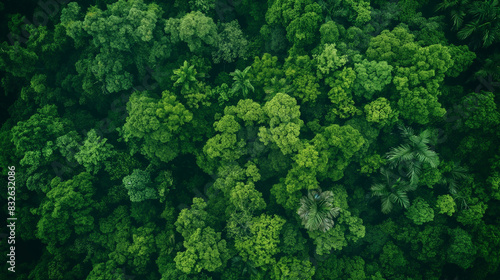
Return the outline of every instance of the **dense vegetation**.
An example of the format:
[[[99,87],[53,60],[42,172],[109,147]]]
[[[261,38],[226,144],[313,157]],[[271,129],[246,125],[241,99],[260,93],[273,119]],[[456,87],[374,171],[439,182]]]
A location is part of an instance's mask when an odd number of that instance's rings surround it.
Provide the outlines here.
[[[465,1],[241,0],[210,0],[168,1],[138,0],[60,1],[35,7],[35,0],[2,4],[2,42],[0,50],[2,105],[0,138],[2,175],[7,175],[9,166],[16,166],[17,263],[15,277],[4,262],[1,279],[163,279],[415,279],[497,279],[500,260],[500,119],[498,87],[500,80],[500,5],[498,0]],[[2,253],[10,246],[2,241]]]

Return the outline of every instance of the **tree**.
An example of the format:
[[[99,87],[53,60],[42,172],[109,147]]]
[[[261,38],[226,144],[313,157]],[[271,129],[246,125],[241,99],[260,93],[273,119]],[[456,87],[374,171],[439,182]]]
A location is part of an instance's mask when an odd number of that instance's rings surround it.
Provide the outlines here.
[[[403,166],[407,168],[407,175],[410,180],[410,184],[415,186],[418,182],[418,177],[421,172],[422,165],[427,163],[430,167],[435,168],[439,165],[439,158],[437,153],[431,150],[428,144],[430,143],[431,135],[430,130],[425,130],[416,136],[412,128],[401,126],[400,128],[405,143],[391,150],[387,155],[387,159],[392,166]]]
[[[346,279],[350,280],[361,279],[371,279],[366,277],[365,272],[365,263],[364,259],[359,256],[352,257],[341,256],[343,257],[329,256],[326,260],[318,264],[316,276],[321,279],[331,280],[336,279]]]
[[[350,125],[346,125],[340,126],[336,124],[333,124],[324,128],[322,133],[318,133],[312,140],[316,150],[319,152],[318,167],[317,169],[319,178],[329,178],[335,181],[340,180],[344,175],[344,171],[353,159],[353,156],[365,145],[366,141],[359,131]]]
[[[296,101],[294,98],[282,93],[278,93],[274,98],[266,103],[263,108],[264,112],[269,117],[269,127],[260,127],[258,135],[261,141],[266,145],[273,143],[279,148],[284,155],[297,151],[300,145],[300,141],[298,137],[300,133],[300,128],[303,124],[303,122],[300,118],[300,111]]]
[[[272,216],[263,214],[261,216],[253,218],[250,227],[250,236],[238,238],[235,241],[235,246],[245,261],[250,261],[254,263],[256,267],[271,265],[275,264],[276,260],[272,257],[279,252],[278,244],[280,243],[279,234],[283,225],[285,224],[285,220],[277,215]]]
[[[231,90],[234,95],[241,93],[241,95],[245,98],[249,97],[248,96],[249,91],[253,91],[255,90],[253,86],[250,81],[249,72],[251,68],[251,66],[247,66],[242,72],[238,69],[234,70],[236,71],[229,74],[234,77],[233,78],[234,81]]]
[[[217,50],[212,53],[213,61],[216,63],[221,63],[222,61],[230,63],[235,61],[236,58],[245,58],[247,54],[248,46],[248,42],[245,37],[236,19],[228,23],[222,23],[220,27],[221,31],[219,34],[217,41]]]
[[[453,27],[457,30],[459,29],[457,36],[460,40],[470,39],[470,43],[475,49],[488,47],[498,41],[498,39],[500,32],[500,21],[497,19],[500,12],[500,6],[498,2],[494,0],[478,1],[472,1],[456,0],[454,1],[444,1],[437,5],[437,10],[447,10],[452,21]]]
[[[179,87],[177,86],[181,86],[183,90],[188,90],[192,88],[197,86],[198,82],[197,77],[199,76],[196,70],[193,65],[189,65],[188,61],[184,61],[184,63],[179,69],[175,69],[173,72],[173,76],[171,76],[171,80],[175,81],[174,86]]]
[[[177,100],[175,95],[168,91],[163,91],[161,100],[150,97],[146,92],[135,92],[131,95],[127,105],[127,110],[129,114],[123,127],[120,131],[125,141],[129,143],[133,148],[134,153],[139,151],[148,158],[152,160],[159,160],[167,162],[175,158],[180,151],[181,145],[188,135],[182,135],[182,128],[193,119],[193,114],[188,110]]]
[[[315,59],[311,59],[309,55],[295,56],[290,55],[285,61],[284,67],[286,79],[291,81],[291,85],[290,96],[297,98],[302,103],[309,102],[314,103],[317,98],[321,93],[318,89],[319,89],[318,77],[313,73],[321,73],[315,68],[317,68]],[[329,67],[336,67],[332,65],[326,65],[335,59],[320,56],[318,59],[322,60],[325,65],[321,65],[324,71],[328,71]]]
[[[143,77],[146,71],[145,63],[153,67],[163,62],[170,54],[168,39],[162,35],[161,29],[165,23],[161,17],[162,11],[156,3],[146,4],[141,0],[121,0],[111,4],[104,11],[95,6],[90,7],[84,16],[80,14],[80,8],[76,2],[70,3],[63,11],[61,17],[61,24],[66,30],[67,35],[71,37],[77,45],[85,48],[85,54],[80,57],[76,64],[77,75],[70,74],[67,79],[78,92],[84,91],[87,97],[97,94],[108,93],[113,93],[132,88],[133,76],[131,69],[135,68]],[[136,53],[134,59],[130,59],[130,52]],[[85,45],[89,40],[93,44]]]
[[[420,197],[419,197],[414,200],[414,201],[412,205],[407,209],[409,210],[405,212],[405,216],[411,220],[417,225],[421,225],[424,223],[432,221],[434,218],[434,210],[430,207],[428,203]]]
[[[385,179],[383,183],[377,183],[371,186],[372,197],[375,196],[381,198],[381,211],[385,214],[389,213],[393,208],[393,204],[396,203],[405,208],[407,208],[410,206],[410,202],[407,196],[407,192],[411,190],[412,188],[410,184],[401,178],[396,179],[390,178],[390,175],[388,171],[384,169],[381,169],[381,173],[384,178]]]
[[[252,82],[257,88],[262,87],[269,86],[273,78],[277,79],[283,77],[284,73],[281,65],[278,60],[278,56],[273,56],[268,53],[264,53],[261,58],[257,56],[255,57],[250,70],[248,74]]]
[[[348,60],[346,55],[340,56],[336,48],[335,47],[335,43],[331,44],[325,44],[322,51],[319,55],[314,55],[314,59],[316,60],[318,70],[317,74],[320,79],[324,76],[327,76],[346,64]]]
[[[465,167],[456,162],[443,162],[440,166],[441,172],[441,178],[439,183],[447,186],[449,192],[452,196],[456,196],[459,190],[458,185],[464,182],[470,181],[470,176],[468,173],[468,168]]]
[[[166,21],[164,29],[166,33],[171,35],[171,40],[174,44],[180,41],[187,43],[190,51],[196,53],[202,52],[206,46],[216,47],[217,42],[217,27],[212,18],[208,17],[199,11],[193,11],[180,18],[171,18]]]
[[[393,124],[398,121],[399,112],[398,112],[391,108],[389,101],[385,97],[380,97],[375,100],[364,106],[364,109],[366,116],[367,121],[376,123],[380,126],[385,126]]]
[[[51,188],[42,202],[39,208],[34,210],[34,214],[41,215],[37,225],[37,231],[36,236],[47,244],[49,252],[53,252],[58,247],[66,245],[76,235],[80,235],[87,234],[93,230],[94,226],[94,209],[99,205],[93,198],[95,190],[92,184],[92,177],[89,173],[83,172],[69,180],[62,182],[58,176],[51,181]]]
[[[268,9],[265,16],[266,22],[270,25],[280,25],[286,28],[287,39],[294,44],[301,47],[306,46],[313,43],[320,25],[322,11],[319,5],[310,0],[302,0],[298,1],[292,0],[279,0],[273,2]]]
[[[230,201],[236,209],[240,211],[252,213],[257,210],[261,210],[265,209],[266,205],[261,193],[255,189],[254,185],[251,181],[248,185],[241,182],[238,182],[235,187],[231,190],[230,197]]]
[[[473,129],[479,129],[488,130],[500,124],[500,114],[497,109],[497,106],[494,100],[495,95],[491,92],[484,92],[482,93],[472,93],[464,97],[462,103],[466,111],[464,124],[466,128]]]
[[[87,172],[95,174],[104,167],[107,159],[113,156],[114,153],[112,144],[107,144],[107,139],[96,135],[94,128],[88,132],[85,140],[79,150],[74,156],[77,161],[86,168]]]
[[[175,260],[177,268],[186,273],[199,273],[204,269],[211,272],[222,269],[226,266],[226,262],[231,258],[225,240],[221,238],[221,232],[216,233],[213,229],[209,227],[204,228],[197,228],[188,238],[184,243],[186,251],[177,253]]]
[[[198,229],[206,228],[209,218],[208,214],[205,209],[207,206],[207,204],[202,198],[194,197],[192,207],[188,209],[182,209],[178,216],[177,220],[175,223],[176,229],[184,238],[186,240]]]
[[[339,71],[334,72],[332,76],[328,77],[325,81],[331,88],[328,94],[329,99],[333,105],[332,112],[339,117],[344,119],[361,113],[359,109],[354,106],[354,102],[352,98],[352,91],[356,75],[355,71],[351,67],[347,67]]]
[[[330,191],[323,191],[319,190],[317,191],[310,191],[307,196],[302,198],[300,202],[300,206],[297,213],[302,220],[302,224],[306,229],[311,231],[320,230],[325,232],[332,228],[334,224],[333,218],[337,217],[341,208],[332,206],[333,198],[333,193]]]
[[[15,147],[13,155],[20,159],[19,164],[24,167],[24,181],[28,190],[40,190],[47,192],[50,188],[50,182],[54,175],[61,176],[69,169],[69,164],[61,164],[59,161],[65,162],[57,156],[57,147],[55,143],[57,138],[64,135],[70,131],[73,126],[72,122],[67,119],[58,117],[57,107],[54,105],[47,105],[41,108],[27,120],[18,121],[16,125],[12,127],[11,131],[12,143]]]
[[[477,248],[472,241],[470,234],[461,228],[449,229],[449,234],[451,239],[451,243],[446,253],[448,261],[457,265],[464,269],[466,269],[470,267],[474,261],[477,252]]]
[[[446,214],[451,217],[456,210],[456,204],[453,198],[449,195],[440,195],[442,196],[438,196],[437,202],[437,206],[439,209],[439,213],[442,214]]]
[[[149,172],[143,171],[144,170],[135,169],[131,175],[124,177],[122,181],[124,185],[124,187],[128,190],[128,194],[130,198],[130,201],[135,202],[140,202],[149,199],[155,199],[158,197],[157,192],[153,187]]]
[[[374,93],[382,91],[386,85],[390,84],[392,80],[392,73],[393,67],[385,61],[369,61],[365,59],[360,63],[355,63],[356,79],[353,88],[354,93],[358,96],[362,96],[368,100],[371,100],[374,94]]]
[[[296,279],[311,280],[315,273],[315,268],[310,261],[306,260],[302,260],[292,257],[285,256],[280,259],[272,271],[273,275],[272,279],[281,280],[292,279]]]

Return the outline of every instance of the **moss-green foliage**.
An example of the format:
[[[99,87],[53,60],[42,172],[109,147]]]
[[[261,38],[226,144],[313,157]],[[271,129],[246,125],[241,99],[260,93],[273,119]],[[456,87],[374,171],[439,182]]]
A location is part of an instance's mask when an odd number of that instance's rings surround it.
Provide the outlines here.
[[[50,0],[0,4],[2,41],[0,45],[0,120],[0,169],[6,180],[2,197],[7,204],[7,214],[16,218],[16,244],[3,243],[3,248],[16,245],[16,278],[39,280],[78,279],[210,280],[369,279],[494,279],[500,265],[499,219],[500,179],[499,32],[499,1],[265,0],[195,0],[181,1],[107,0],[70,2]],[[0,279],[10,278],[7,263]]]

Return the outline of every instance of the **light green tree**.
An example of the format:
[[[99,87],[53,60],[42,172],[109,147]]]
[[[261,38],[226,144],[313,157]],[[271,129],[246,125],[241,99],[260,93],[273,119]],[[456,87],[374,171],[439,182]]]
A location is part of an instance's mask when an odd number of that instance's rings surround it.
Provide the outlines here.
[[[269,127],[261,127],[258,134],[262,142],[266,145],[273,143],[279,148],[284,155],[297,151],[300,146],[300,138],[299,140],[300,129],[304,122],[300,118],[300,111],[296,101],[294,98],[282,93],[278,93],[274,98],[266,103],[263,108],[264,113],[269,117]]]
[[[204,228],[197,228],[183,243],[186,250],[177,254],[174,260],[178,269],[187,274],[201,272],[203,269],[211,272],[223,269],[230,257],[230,253],[225,240],[221,238],[221,232],[216,232],[210,227],[206,227]]]
[[[439,209],[439,213],[441,214],[445,214],[451,217],[456,210],[456,204],[452,196],[448,195],[439,195],[437,201],[437,206]]]
[[[85,140],[79,150],[74,156],[77,161],[86,168],[87,172],[95,174],[105,166],[106,160],[112,157],[114,153],[113,145],[106,143],[108,139],[97,136],[96,131],[93,129],[88,132]]]
[[[428,203],[420,197],[419,197],[414,200],[412,204],[405,213],[405,216],[411,220],[417,225],[421,225],[424,223],[432,221],[434,218],[434,210],[430,207]]]

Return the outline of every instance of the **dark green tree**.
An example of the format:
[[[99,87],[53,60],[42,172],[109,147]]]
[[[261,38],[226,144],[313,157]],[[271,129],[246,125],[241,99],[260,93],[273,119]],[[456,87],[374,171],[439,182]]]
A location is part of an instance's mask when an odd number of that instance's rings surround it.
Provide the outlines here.
[[[309,192],[307,196],[302,198],[300,202],[300,206],[297,213],[302,220],[302,224],[306,229],[311,231],[320,230],[325,232],[333,227],[334,223],[333,219],[339,215],[340,209],[341,208],[333,206],[333,193],[329,191],[314,190]]]

